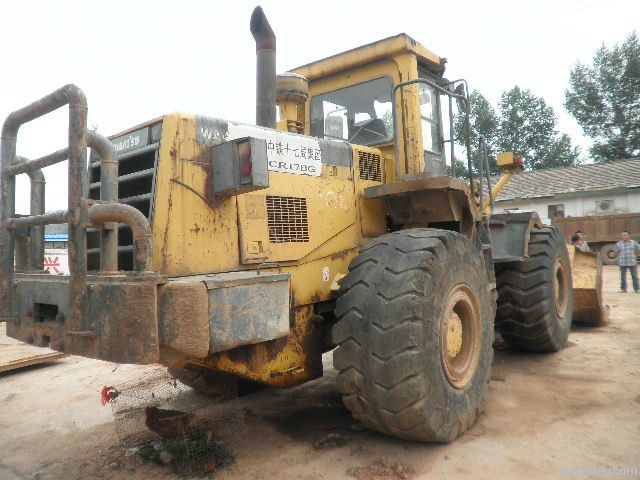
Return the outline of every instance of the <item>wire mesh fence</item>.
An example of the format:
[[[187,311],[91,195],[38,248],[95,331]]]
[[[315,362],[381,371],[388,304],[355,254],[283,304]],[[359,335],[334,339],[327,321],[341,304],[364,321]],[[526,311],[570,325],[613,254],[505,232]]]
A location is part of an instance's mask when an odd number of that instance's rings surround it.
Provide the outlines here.
[[[115,429],[126,455],[139,455],[143,460],[171,466],[175,472],[182,475],[197,476],[206,475],[219,470],[235,461],[235,454],[246,439],[244,414],[239,403],[237,382],[232,379],[223,378],[209,383],[205,393],[199,392],[185,385],[164,371],[157,371],[113,389],[108,394],[114,417]]]

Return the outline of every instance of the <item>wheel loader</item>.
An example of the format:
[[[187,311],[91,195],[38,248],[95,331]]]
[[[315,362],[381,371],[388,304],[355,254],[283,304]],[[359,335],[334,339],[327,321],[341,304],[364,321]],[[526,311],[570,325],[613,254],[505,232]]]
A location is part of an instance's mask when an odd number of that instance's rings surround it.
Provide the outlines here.
[[[450,442],[471,427],[484,404],[493,356],[494,329],[511,346],[535,352],[556,352],[564,346],[571,326],[574,303],[570,257],[558,229],[542,225],[535,212],[492,213],[493,198],[522,161],[512,153],[501,154],[498,164],[506,173],[502,182],[489,189],[487,162],[468,163],[465,177],[456,169],[454,143],[463,142],[471,159],[468,130],[469,102],[466,81],[445,79],[446,61],[403,33],[275,75],[276,38],[260,6],[255,9],[250,24],[257,51],[256,126],[203,115],[169,113],[107,138],[87,128],[87,101],[81,89],[69,84],[6,117],[1,140],[0,316],[11,338],[71,354],[121,363],[166,365],[179,380],[202,391],[232,378],[244,385],[295,386],[323,375],[322,354],[332,350],[338,389],[356,420],[373,429],[398,438],[436,442]],[[37,159],[24,159],[15,153],[20,126],[66,105],[69,113],[68,147]],[[69,276],[49,275],[43,268],[43,225],[69,224]],[[68,164],[68,209],[46,211],[42,168],[67,160]],[[15,214],[15,176],[27,173],[31,179],[30,215]],[[467,129],[456,139],[453,124],[455,107],[466,117]]]

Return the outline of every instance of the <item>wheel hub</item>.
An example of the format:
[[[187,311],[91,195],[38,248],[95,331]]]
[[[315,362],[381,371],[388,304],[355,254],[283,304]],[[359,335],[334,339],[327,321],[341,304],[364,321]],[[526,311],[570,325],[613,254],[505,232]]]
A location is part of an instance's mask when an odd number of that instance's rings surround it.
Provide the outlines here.
[[[462,322],[457,314],[453,310],[447,320],[447,354],[450,358],[454,358],[460,351],[462,346]]]
[[[482,343],[482,325],[477,301],[473,292],[467,284],[458,284],[448,294],[442,319],[440,333],[440,350],[443,369],[448,382],[455,388],[463,388],[472,380],[478,364]]]
[[[568,296],[568,278],[566,274],[564,263],[559,258],[554,263],[553,290],[556,312],[559,317],[564,317],[567,308]]]

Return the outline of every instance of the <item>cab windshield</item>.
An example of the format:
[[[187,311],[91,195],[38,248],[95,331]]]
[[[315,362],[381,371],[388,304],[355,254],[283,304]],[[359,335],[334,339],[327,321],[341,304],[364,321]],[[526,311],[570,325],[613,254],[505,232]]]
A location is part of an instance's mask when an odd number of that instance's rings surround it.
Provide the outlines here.
[[[322,138],[343,140],[360,145],[371,145],[387,143],[393,139],[393,126],[391,101],[392,83],[388,77],[383,77],[315,96],[311,103],[311,135]]]

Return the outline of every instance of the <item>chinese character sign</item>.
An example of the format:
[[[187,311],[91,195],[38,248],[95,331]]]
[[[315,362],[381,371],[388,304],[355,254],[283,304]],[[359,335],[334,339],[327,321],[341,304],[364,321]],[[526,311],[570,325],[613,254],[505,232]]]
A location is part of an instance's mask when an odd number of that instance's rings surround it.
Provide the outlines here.
[[[320,176],[322,172],[322,153],[317,139],[288,134],[283,132],[273,131],[245,125],[237,125],[229,122],[229,135],[228,140],[249,136],[266,140],[268,168],[271,171],[303,175]]]

